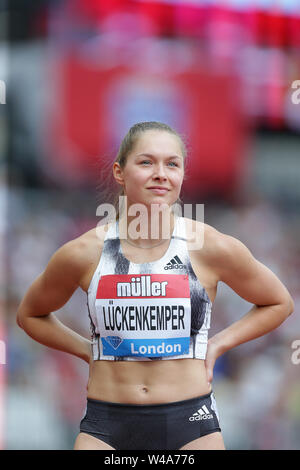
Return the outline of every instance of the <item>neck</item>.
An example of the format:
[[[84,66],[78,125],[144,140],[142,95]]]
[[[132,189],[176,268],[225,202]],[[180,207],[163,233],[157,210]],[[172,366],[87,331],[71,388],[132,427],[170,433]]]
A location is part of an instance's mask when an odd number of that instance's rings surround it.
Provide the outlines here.
[[[119,236],[128,243],[138,248],[153,248],[169,241],[172,235],[174,229],[175,219],[174,213],[170,210],[166,210],[151,214],[146,214],[141,211],[138,216],[131,216],[127,214],[121,216],[119,220]]]

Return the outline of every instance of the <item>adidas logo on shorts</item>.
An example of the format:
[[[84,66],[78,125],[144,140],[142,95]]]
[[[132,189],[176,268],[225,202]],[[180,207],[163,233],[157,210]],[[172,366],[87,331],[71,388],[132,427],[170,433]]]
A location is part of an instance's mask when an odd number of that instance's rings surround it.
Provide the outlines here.
[[[189,418],[189,421],[194,421],[212,419],[213,417],[213,416],[209,411],[208,409],[204,404],[200,409]]]
[[[185,268],[185,266],[177,255],[171,259],[169,263],[168,262],[164,268],[165,270],[174,269],[181,269]]]

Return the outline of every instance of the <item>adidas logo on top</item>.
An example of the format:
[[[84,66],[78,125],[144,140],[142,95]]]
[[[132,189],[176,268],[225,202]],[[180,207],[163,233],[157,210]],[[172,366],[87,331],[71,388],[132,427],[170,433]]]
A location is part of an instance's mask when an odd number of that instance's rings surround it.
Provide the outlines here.
[[[204,404],[200,409],[189,418],[189,421],[196,421],[201,420],[212,419],[213,417],[213,416],[209,411],[208,409]]]
[[[185,266],[177,255],[171,259],[169,263],[168,262],[164,268],[165,270],[174,269],[183,269]]]

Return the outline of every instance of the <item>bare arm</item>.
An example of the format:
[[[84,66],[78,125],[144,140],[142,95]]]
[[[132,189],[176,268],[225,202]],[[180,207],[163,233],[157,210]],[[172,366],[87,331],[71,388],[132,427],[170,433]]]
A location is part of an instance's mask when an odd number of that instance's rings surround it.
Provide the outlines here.
[[[216,270],[219,280],[224,282],[246,301],[254,304],[248,313],[228,327],[218,333],[209,340],[210,353],[215,359],[211,361],[208,357],[208,380],[212,380],[212,367],[216,358],[230,349],[266,334],[278,327],[294,310],[294,303],[291,296],[286,288],[274,273],[267,267],[254,258],[246,246],[238,240],[232,237],[218,232],[214,253],[211,258],[211,262]]]
[[[20,304],[17,314],[17,324],[31,337],[35,340],[49,347],[72,354],[88,362],[90,357],[90,341],[78,334],[61,323],[52,312],[58,310],[67,302],[78,287],[79,287],[81,278],[85,271],[85,263],[84,259],[85,247],[84,242],[77,239],[63,245],[51,258],[44,272],[35,280],[26,293]]]

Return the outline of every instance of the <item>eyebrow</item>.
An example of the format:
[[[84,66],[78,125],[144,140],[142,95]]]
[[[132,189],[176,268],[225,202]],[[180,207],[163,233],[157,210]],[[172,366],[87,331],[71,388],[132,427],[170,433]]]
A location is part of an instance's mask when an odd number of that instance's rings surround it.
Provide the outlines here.
[[[142,153],[135,156],[138,157],[142,156],[149,157],[154,157],[154,158],[156,157],[151,154],[146,153]],[[180,159],[182,158],[177,155],[171,155],[168,157],[166,158],[175,158]]]

